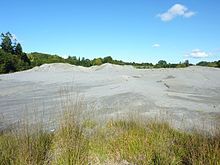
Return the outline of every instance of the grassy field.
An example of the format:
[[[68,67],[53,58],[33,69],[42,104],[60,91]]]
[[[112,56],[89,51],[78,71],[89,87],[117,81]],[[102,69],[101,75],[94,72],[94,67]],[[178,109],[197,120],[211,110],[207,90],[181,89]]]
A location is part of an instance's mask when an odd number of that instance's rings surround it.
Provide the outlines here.
[[[52,165],[64,165],[109,164],[136,164],[140,165],[155,164],[184,164],[188,165],[195,164],[216,165],[220,164],[220,132],[217,125],[215,135],[206,134],[197,131],[185,132],[171,128],[168,123],[155,120],[147,121],[131,118],[116,120],[110,120],[105,125],[101,125],[94,121],[89,119],[83,120],[79,120],[79,113],[75,111],[79,105],[72,109],[68,109],[63,115],[56,130],[50,131],[44,129],[40,123],[33,126],[28,125],[22,122],[14,128],[5,130],[0,133],[0,165],[25,165],[23,164],[35,165],[47,164]]]

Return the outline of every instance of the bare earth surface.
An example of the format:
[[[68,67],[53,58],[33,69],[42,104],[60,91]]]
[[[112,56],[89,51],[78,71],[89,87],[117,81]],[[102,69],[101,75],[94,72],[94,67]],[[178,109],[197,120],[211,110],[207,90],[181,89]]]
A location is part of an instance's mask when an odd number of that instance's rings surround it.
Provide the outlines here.
[[[10,74],[0,75],[0,116],[0,127],[3,128],[6,123],[13,123],[24,117],[33,118],[33,122],[37,118],[43,121],[55,121],[62,108],[62,103],[67,98],[74,101],[79,94],[83,99],[85,104],[84,107],[88,114],[92,114],[92,118],[102,121],[114,117],[120,117],[133,112],[140,114],[147,120],[148,117],[157,117],[164,118],[170,121],[174,127],[189,129],[195,127],[210,131],[211,128],[220,117],[220,69],[203,67],[191,67],[179,69],[148,69],[144,70],[136,69],[130,66],[120,66],[109,64],[87,68],[69,65],[70,64],[46,64],[27,71],[19,72]]]

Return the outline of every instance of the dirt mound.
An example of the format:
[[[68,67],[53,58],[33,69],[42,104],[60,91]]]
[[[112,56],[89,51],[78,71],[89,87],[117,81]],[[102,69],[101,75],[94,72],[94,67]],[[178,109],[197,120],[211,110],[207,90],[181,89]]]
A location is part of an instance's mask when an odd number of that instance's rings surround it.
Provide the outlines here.
[[[91,67],[91,70],[96,71],[108,71],[112,70],[110,71],[114,71],[127,70],[125,69],[130,70],[134,68],[132,66],[124,65],[117,65],[108,63],[104,63],[106,64],[103,64],[99,66],[95,66]]]
[[[130,70],[135,69],[131,66],[126,66],[111,64],[109,63],[103,64],[99,66],[85,67],[72,65],[67,63],[55,63],[51,64],[44,64],[40,66],[35,67],[27,71],[30,72],[56,72],[71,71],[69,72],[78,71],[84,72],[93,71],[117,71],[126,70]]]
[[[32,69],[28,71],[33,72],[57,72],[61,71],[59,72],[68,71],[66,72],[71,71],[87,71],[88,69],[84,67],[72,65],[67,63],[54,63],[52,64],[44,64],[40,66],[36,67],[35,67]]]

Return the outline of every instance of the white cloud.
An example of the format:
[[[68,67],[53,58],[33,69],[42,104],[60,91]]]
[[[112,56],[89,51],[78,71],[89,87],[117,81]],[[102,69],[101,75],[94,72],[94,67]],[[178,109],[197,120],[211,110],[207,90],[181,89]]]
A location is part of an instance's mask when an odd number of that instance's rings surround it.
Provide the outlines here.
[[[179,4],[177,4],[173,5],[170,9],[169,8],[167,12],[160,14],[156,15],[163,21],[170,21],[175,18],[175,17],[180,16],[187,18],[189,18],[195,15],[195,12],[191,11],[189,11],[187,7],[183,5]]]
[[[189,18],[195,15],[195,12],[190,11],[186,13],[183,15],[183,16],[187,18]]]
[[[152,47],[156,48],[160,47],[160,44],[153,44]]]
[[[189,53],[186,54],[186,57],[197,58],[203,58],[208,57],[212,55],[212,53],[206,52],[199,49],[195,49],[193,50]]]

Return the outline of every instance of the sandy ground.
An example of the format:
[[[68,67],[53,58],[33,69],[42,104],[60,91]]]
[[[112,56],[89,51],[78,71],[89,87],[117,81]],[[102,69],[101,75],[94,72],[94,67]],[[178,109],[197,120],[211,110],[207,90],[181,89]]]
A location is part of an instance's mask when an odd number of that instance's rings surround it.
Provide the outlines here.
[[[179,69],[148,69],[144,70],[136,69],[130,66],[120,66],[109,64],[87,68],[69,65],[70,64],[46,64],[27,71],[19,72],[10,74],[0,75],[0,116],[0,125],[3,129],[5,123],[13,123],[25,117],[31,118],[31,121],[39,120],[44,122],[51,121],[56,121],[57,114],[59,114],[64,101],[67,98],[74,103],[77,98],[83,98],[84,106],[88,115],[91,114],[97,120],[102,121],[114,117],[119,117],[135,113],[141,115],[147,120],[148,117],[159,117],[169,120],[174,127],[189,129],[196,127],[206,130],[210,130],[218,117],[219,120],[220,112],[220,69],[203,67],[191,67]]]

